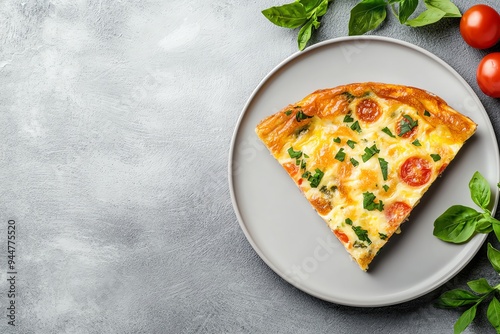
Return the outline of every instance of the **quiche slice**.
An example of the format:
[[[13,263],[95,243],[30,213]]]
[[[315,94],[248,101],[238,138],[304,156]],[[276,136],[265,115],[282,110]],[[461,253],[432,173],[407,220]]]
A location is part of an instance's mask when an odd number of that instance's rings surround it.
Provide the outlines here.
[[[310,203],[327,224],[362,270],[366,271],[369,265],[379,251],[399,228],[430,186],[452,161],[464,143],[476,131],[476,125],[472,120],[453,109],[439,97],[421,89],[400,85],[369,82],[351,84],[329,89],[318,90],[299,101],[262,120],[256,128],[256,133],[277,160],[282,165]]]

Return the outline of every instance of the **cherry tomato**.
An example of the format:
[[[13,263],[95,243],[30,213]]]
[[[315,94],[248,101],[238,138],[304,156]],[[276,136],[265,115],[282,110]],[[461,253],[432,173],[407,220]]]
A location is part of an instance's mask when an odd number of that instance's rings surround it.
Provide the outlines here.
[[[385,215],[390,225],[394,225],[398,226],[403,220],[403,219],[407,217],[411,210],[411,206],[404,202],[402,202],[398,201],[391,204],[387,207],[385,211]]]
[[[479,4],[473,6],[466,11],[463,15],[460,22],[460,31],[462,36],[466,43],[475,48],[482,49],[490,48],[496,44],[500,38],[500,16],[495,9],[483,4]]]
[[[428,160],[418,157],[414,156],[407,159],[401,166],[399,175],[402,181],[407,184],[411,186],[418,187],[425,185],[430,179],[432,175],[432,167]]]
[[[478,66],[476,75],[478,84],[481,90],[487,95],[496,98],[500,98],[500,52],[495,52],[487,55],[482,59]]]
[[[373,122],[377,120],[381,115],[380,109],[378,104],[376,101],[369,99],[364,99],[357,105],[356,114],[358,118],[366,122]]]

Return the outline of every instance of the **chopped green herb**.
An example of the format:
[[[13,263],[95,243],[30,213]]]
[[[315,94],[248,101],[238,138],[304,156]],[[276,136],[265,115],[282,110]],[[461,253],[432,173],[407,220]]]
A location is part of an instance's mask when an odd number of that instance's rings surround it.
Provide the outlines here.
[[[290,116],[292,112],[292,110],[287,110],[285,113],[286,116]]]
[[[430,112],[426,110],[424,112],[424,116],[431,116]]]
[[[390,187],[387,185],[383,185],[383,189],[387,192],[388,191]]]
[[[368,210],[369,211],[373,211],[375,210],[382,211],[384,207],[383,203],[380,199],[378,203],[375,203],[376,196],[372,193],[370,192],[366,192],[364,193],[363,194],[363,208]]]
[[[356,240],[353,245],[354,248],[367,248],[367,245],[364,243],[357,240]]]
[[[332,140],[336,143],[341,143],[341,141],[340,137],[337,137]]]
[[[302,169],[306,169],[306,162],[304,158],[301,163],[300,169],[301,168]]]
[[[310,158],[309,157],[308,155],[304,153],[304,157],[306,158]]]
[[[297,129],[295,133],[297,137],[298,137],[307,132],[309,128],[309,125],[307,125],[302,127],[298,129]]]
[[[312,118],[312,116],[309,116],[305,114],[302,110],[301,110],[297,112],[296,117],[297,122],[301,122],[299,121],[307,119],[309,118]]]
[[[353,149],[355,146],[356,143],[357,145],[357,142],[350,140],[348,140],[347,143],[348,146]]]
[[[356,226],[352,225],[352,229],[353,229],[355,233],[358,237],[360,241],[365,241],[369,245],[372,243],[368,236],[368,231],[359,226]]]
[[[356,97],[357,96],[355,96],[349,92],[345,91],[347,92],[343,92],[342,95],[346,96],[347,100],[349,103],[353,101]]]
[[[296,165],[300,165],[301,161],[300,159],[296,159]]]
[[[302,178],[309,179],[307,178],[311,177],[311,172],[309,171],[307,171],[302,174]]]
[[[350,158],[350,161],[354,167],[356,167],[360,164],[359,163],[356,159],[352,158]]]
[[[417,139],[411,143],[414,145],[415,146],[422,146],[418,139]]]
[[[398,135],[400,137],[409,132],[418,125],[418,120],[414,120],[408,115],[403,115],[403,118],[405,118],[401,120],[399,124],[400,126],[400,131]]]
[[[345,221],[346,224],[351,225],[353,224],[352,220],[350,218],[346,218]]]
[[[394,134],[392,133],[388,127],[386,127],[382,129],[382,132],[386,133],[388,135],[393,138],[395,138]]]
[[[302,155],[302,151],[294,151],[292,146],[288,149],[288,153],[291,158],[293,158],[297,159],[301,157]]]
[[[376,154],[380,152],[380,151],[376,146],[376,144],[375,144],[370,147],[366,147],[365,150],[364,148],[365,154],[362,155],[362,159],[364,163],[365,162],[367,161]]]
[[[381,158],[378,158],[378,159],[382,173],[384,181],[385,180],[387,180],[388,176],[388,163],[385,159]]]
[[[323,185],[320,189],[320,191],[329,197],[331,197],[336,190],[338,188],[335,186],[333,186],[328,189],[326,185]]]
[[[310,182],[310,186],[313,188],[317,188],[320,183],[322,178],[324,175],[324,174],[320,169],[316,168],[315,170],[315,174],[311,176],[308,177],[308,181]]]
[[[340,149],[335,156],[335,159],[342,162],[344,161],[346,154],[342,151],[344,151],[344,148],[340,148]]]
[[[355,131],[359,133],[361,132],[361,128],[358,121],[355,121],[351,126],[350,128]]]
[[[354,122],[354,119],[352,118],[350,113],[348,114],[346,114],[343,120],[343,122],[348,123]]]
[[[435,162],[439,161],[440,159],[441,161],[441,156],[438,154],[430,154],[430,155],[434,161]]]
[[[387,235],[379,232],[379,236],[381,240],[386,240],[387,239]]]

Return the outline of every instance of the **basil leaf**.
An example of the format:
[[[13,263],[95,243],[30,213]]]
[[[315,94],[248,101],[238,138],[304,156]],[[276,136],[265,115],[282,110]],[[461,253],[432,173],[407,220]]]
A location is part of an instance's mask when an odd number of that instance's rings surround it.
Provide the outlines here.
[[[351,116],[351,114],[346,114],[343,120],[343,122],[348,123],[353,122],[354,120]],[[499,187],[500,189],[500,184]]]
[[[483,214],[481,218],[478,220],[475,228],[476,232],[481,233],[489,233],[493,231],[493,225],[490,218],[492,217],[488,214]]]
[[[415,146],[422,146],[418,139],[417,139],[411,143],[414,145]]]
[[[380,199],[378,203],[373,202],[376,198],[376,197],[373,193],[369,192],[365,192],[364,194],[363,192],[363,208],[369,211],[377,210],[379,211],[383,211],[384,205],[382,201]]]
[[[449,0],[424,0],[425,3],[428,8],[433,7],[441,10],[445,13],[444,17],[460,17],[462,16],[460,11],[456,6],[456,5]]]
[[[262,14],[270,21],[274,24],[282,27],[289,28],[297,28],[307,22],[308,17],[305,9],[302,3],[296,2],[291,3],[280,6],[276,6],[268,8],[262,11]]]
[[[365,241],[369,246],[372,242],[368,236],[368,231],[359,226],[356,226],[352,225],[352,228],[355,233],[360,241]]]
[[[299,0],[295,2],[298,2],[303,5],[304,8],[307,13],[309,13],[316,9],[316,7],[317,7],[325,1],[323,0]]]
[[[493,297],[493,298],[490,303],[487,310],[487,317],[492,326],[494,327],[498,334],[500,331],[500,303],[496,297]]]
[[[344,161],[346,155],[344,151],[344,148],[340,148],[338,152],[336,154],[334,158],[339,161],[342,162]]]
[[[315,13],[316,17],[320,17],[327,13],[329,2],[331,1],[327,0],[322,0],[324,1],[319,1],[319,3],[316,7],[315,9]],[[302,3],[305,0],[301,0]],[[306,9],[307,11],[307,7],[305,5]],[[316,2],[318,2],[317,0]]]
[[[441,156],[438,154],[430,154],[430,155],[434,162],[436,162],[440,160],[441,160]]]
[[[356,240],[353,245],[354,248],[367,248],[367,245],[362,242],[361,242],[357,240]]]
[[[302,157],[302,151],[298,150],[300,151],[295,151],[294,152],[293,147],[290,147],[287,151],[291,159],[292,158],[297,159]]]
[[[308,180],[310,183],[311,188],[317,188],[321,181],[324,174],[320,169],[316,168],[315,170],[315,174],[314,175],[310,175],[308,176]]]
[[[492,225],[493,230],[498,241],[499,240],[500,242],[500,221],[499,221],[492,217],[488,215],[490,217],[488,220]]]
[[[455,289],[446,292],[441,295],[437,300],[435,304],[436,307],[445,308],[455,308],[467,305],[474,304],[479,300],[480,296],[476,295],[471,292],[467,290],[461,289]]]
[[[475,230],[476,224],[481,214],[474,209],[460,205],[454,205],[448,209],[440,216],[435,220],[434,225],[433,235],[444,241],[455,243],[461,243],[467,241],[474,234]]]
[[[382,132],[386,133],[388,135],[393,138],[396,138],[392,133],[388,127],[386,127],[382,129]]]
[[[414,120],[408,115],[403,115],[403,120],[402,118],[399,124],[400,126],[400,130],[398,134],[400,137],[409,132],[418,125],[418,120]]]
[[[296,113],[295,117],[297,122],[301,122],[301,120],[305,120],[306,119],[311,118],[314,116],[309,116],[305,114],[302,110],[300,110]]]
[[[487,256],[494,270],[498,273],[500,273],[500,251],[499,251],[493,247],[490,243],[488,243],[487,254]]]
[[[444,17],[446,13],[443,11],[437,8],[433,7],[429,7],[424,11],[417,17],[411,20],[406,21],[405,24],[412,27],[419,27],[431,24],[437,22]]]
[[[418,4],[418,0],[403,0],[399,2],[399,9],[398,18],[401,24],[404,24],[408,19],[414,12],[416,9]]]
[[[362,131],[358,121],[356,121],[349,127],[353,130],[359,133],[361,133],[361,131]]]
[[[463,313],[459,318],[455,324],[454,327],[454,334],[462,333],[471,323],[474,319],[476,315],[477,305],[474,305]]]
[[[376,154],[380,152],[380,151],[376,146],[376,144],[375,144],[370,147],[365,147],[364,152],[365,150],[365,154],[362,155],[362,159],[364,163],[365,162],[367,161]]]
[[[367,32],[376,28],[385,20],[386,16],[386,2],[383,0],[363,0],[352,8],[349,23],[349,35],[361,35]]]
[[[378,158],[382,174],[384,181],[386,181],[388,177],[388,163],[385,159],[381,158]]]
[[[344,92],[340,94],[344,96],[345,96],[347,100],[348,103],[351,103],[356,97],[356,96],[347,91]],[[349,113],[348,115],[350,115]],[[345,123],[345,120],[344,121]]]
[[[490,202],[491,196],[491,192],[489,184],[483,176],[477,171],[476,171],[473,176],[469,183],[470,195],[475,204],[482,208],[486,210]]]
[[[493,289],[489,284],[485,278],[481,278],[476,280],[470,281],[467,284],[471,290],[475,292],[480,294],[484,294],[489,292],[493,290]]]
[[[299,50],[303,50],[306,47],[307,43],[311,37],[312,34],[313,24],[316,19],[312,18],[306,22],[301,28],[298,34],[298,46]]]

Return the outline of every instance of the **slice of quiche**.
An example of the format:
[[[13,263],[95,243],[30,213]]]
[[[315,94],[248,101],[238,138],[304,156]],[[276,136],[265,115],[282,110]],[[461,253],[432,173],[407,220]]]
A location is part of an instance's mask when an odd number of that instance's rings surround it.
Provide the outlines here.
[[[256,128],[256,133],[295,182],[316,211],[324,220],[362,270],[366,270],[377,253],[407,218],[428,188],[452,161],[464,143],[476,131],[476,125],[472,120],[453,109],[444,101],[435,95],[417,88],[390,84],[368,82],[351,84],[317,91],[261,121]]]

